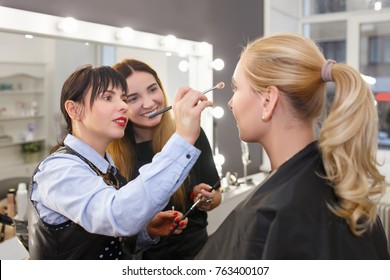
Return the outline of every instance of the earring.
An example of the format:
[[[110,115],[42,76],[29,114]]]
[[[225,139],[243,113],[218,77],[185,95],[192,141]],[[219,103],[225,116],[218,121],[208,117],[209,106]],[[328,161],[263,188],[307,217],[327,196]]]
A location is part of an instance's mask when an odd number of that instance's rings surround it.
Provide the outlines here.
[[[265,116],[263,114],[262,116],[262,120],[264,121],[265,120]]]

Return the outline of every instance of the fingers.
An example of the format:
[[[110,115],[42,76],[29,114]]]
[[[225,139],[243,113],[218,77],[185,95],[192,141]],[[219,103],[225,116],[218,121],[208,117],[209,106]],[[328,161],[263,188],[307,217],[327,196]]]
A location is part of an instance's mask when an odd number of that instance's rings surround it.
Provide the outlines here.
[[[173,105],[173,109],[175,117],[176,127],[176,132],[190,143],[194,144],[198,137],[200,132],[200,119],[201,113],[205,108],[213,105],[213,103],[207,99],[205,95],[188,87],[183,87],[178,89],[175,96]]]
[[[166,210],[168,211],[163,211],[158,213],[159,217],[162,219],[172,219],[172,220],[176,217],[178,217],[181,213],[177,211],[171,210]]]
[[[178,216],[175,220],[175,222],[172,226],[172,229],[176,228],[173,232],[173,234],[178,234],[182,233],[183,229],[185,229],[187,226],[188,222],[188,218],[181,220],[183,216],[182,214],[180,218]]]
[[[216,194],[215,190],[209,191],[213,188],[209,185],[204,183],[201,183],[194,187],[193,189],[195,197],[194,202],[196,202],[199,198],[203,202],[208,199],[212,199],[215,195]]]
[[[207,211],[211,209],[214,198],[216,194],[216,190],[209,191],[213,188],[211,186],[203,183],[194,187],[194,192],[198,192],[194,200],[194,202],[195,202],[200,199],[200,201],[197,205],[198,209],[203,211]]]

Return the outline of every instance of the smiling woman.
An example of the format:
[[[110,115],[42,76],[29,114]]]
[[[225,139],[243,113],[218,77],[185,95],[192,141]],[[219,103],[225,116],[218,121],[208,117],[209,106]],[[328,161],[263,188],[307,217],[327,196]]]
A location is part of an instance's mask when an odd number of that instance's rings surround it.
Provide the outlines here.
[[[0,144],[0,152],[5,156],[0,174],[0,179],[18,176],[30,176],[35,164],[25,165],[20,152],[20,135],[24,133],[29,124],[33,123],[36,128],[33,140],[42,140],[44,154],[63,137],[63,124],[59,115],[59,99],[62,83],[79,65],[87,64],[100,65],[112,65],[117,61],[127,58],[136,58],[150,63],[158,72],[165,85],[171,102],[178,86],[188,85],[196,89],[209,88],[212,84],[212,70],[209,66],[212,60],[212,46],[208,44],[176,38],[174,45],[163,44],[165,36],[133,30],[117,27],[70,19],[4,7],[0,7],[0,36],[2,44],[0,46],[0,83],[5,87],[0,87],[1,101],[0,129],[1,133],[12,137],[12,142]],[[202,125],[211,143],[213,138],[212,131],[212,118],[210,109],[202,113]],[[29,112],[33,110],[32,104],[34,104],[35,115],[20,117],[16,120],[8,118],[7,114],[14,116],[12,112],[22,109]],[[188,65],[188,72],[181,72],[177,66],[182,61],[186,61]],[[72,24],[71,33],[65,33],[67,21]],[[12,69],[12,75],[22,75],[22,81],[9,77]],[[208,94],[208,98],[212,101],[212,94]],[[3,123],[5,116],[8,121]],[[7,89],[12,84],[12,90]]]

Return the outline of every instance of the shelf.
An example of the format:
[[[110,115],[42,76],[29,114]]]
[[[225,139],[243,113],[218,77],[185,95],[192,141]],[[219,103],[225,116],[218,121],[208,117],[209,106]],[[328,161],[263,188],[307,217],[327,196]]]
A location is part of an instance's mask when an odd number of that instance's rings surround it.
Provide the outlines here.
[[[40,90],[0,90],[0,95],[5,95],[9,96],[16,95],[43,95],[44,93],[44,91]]]
[[[42,115],[37,115],[35,116],[2,116],[0,117],[0,121],[9,121],[18,120],[22,120],[37,119],[45,117]]]
[[[37,163],[41,160],[41,156],[45,155],[48,134],[47,105],[48,100],[45,82],[46,78],[46,65],[41,63],[5,62],[0,62],[0,134],[9,136],[11,139],[2,138],[0,142],[0,149],[2,157],[0,164],[0,180],[5,178],[31,176]],[[38,155],[37,158],[22,153],[23,144],[33,143],[31,142],[37,142],[41,143],[43,149],[41,153],[30,155]],[[21,139],[31,139],[29,132],[33,133],[35,139],[26,141]]]
[[[14,146],[28,143],[37,142],[42,142],[46,140],[42,138],[37,138],[39,139],[35,139],[30,141],[15,141],[3,142],[1,143],[0,141],[0,148],[5,147]]]

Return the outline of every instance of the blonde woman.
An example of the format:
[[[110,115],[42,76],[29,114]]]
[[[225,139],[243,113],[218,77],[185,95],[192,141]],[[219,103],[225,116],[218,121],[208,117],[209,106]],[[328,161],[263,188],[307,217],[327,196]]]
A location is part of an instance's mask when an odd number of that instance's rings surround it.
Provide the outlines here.
[[[152,113],[162,109],[169,105],[163,86],[155,70],[145,63],[134,59],[126,59],[112,66],[126,78],[128,89],[128,107],[127,116],[129,120],[124,137],[110,143],[109,150],[115,163],[121,172],[130,180],[137,176],[140,168],[151,161],[155,153],[160,152],[175,130],[175,123],[171,111],[166,112],[153,118],[147,117]],[[174,193],[164,210],[174,209],[185,213],[199,197],[203,199],[188,217],[188,223],[187,227],[180,236],[176,235],[161,240],[158,244],[151,246],[148,250],[143,252],[143,259],[192,259],[207,241],[208,237],[206,229],[207,225],[207,212],[219,205],[222,196],[218,190],[210,191],[212,185],[219,181],[218,174],[213,159],[211,147],[202,128],[199,136],[194,145],[201,151],[201,155],[190,172],[183,185]]]
[[[385,182],[377,167],[376,157],[377,141],[377,113],[372,93],[357,71],[350,67],[325,58],[315,43],[297,34],[279,34],[257,39],[244,48],[232,78],[233,92],[229,105],[237,122],[240,138],[247,142],[257,142],[263,146],[270,160],[272,170],[268,178],[242,203],[233,211],[204,247],[197,258],[206,259],[389,259],[385,235],[382,225],[376,214],[376,205],[372,198],[383,192]],[[326,103],[326,82],[334,82],[336,86],[335,95],[327,116],[322,113]],[[315,126],[323,116],[324,120],[317,136]]]

